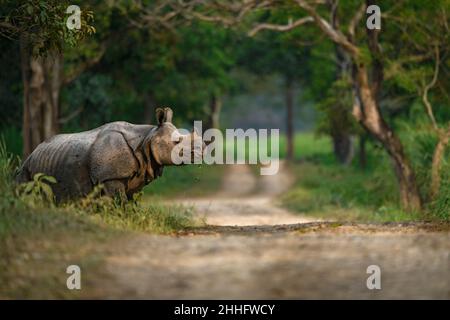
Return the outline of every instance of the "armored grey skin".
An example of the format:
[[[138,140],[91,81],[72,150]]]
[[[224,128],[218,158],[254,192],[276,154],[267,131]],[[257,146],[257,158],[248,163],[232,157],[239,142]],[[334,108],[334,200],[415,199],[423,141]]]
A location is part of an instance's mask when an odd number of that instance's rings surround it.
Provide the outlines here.
[[[136,125],[125,122],[113,122],[92,130],[78,133],[57,135],[40,144],[24,162],[15,180],[19,183],[30,181],[36,173],[43,173],[56,178],[57,183],[51,186],[58,202],[84,196],[91,192],[96,185],[103,184],[106,196],[122,195],[130,199],[134,193],[138,192],[146,185],[162,175],[164,166],[173,164],[171,153],[176,144],[193,144],[194,140],[201,139],[194,130],[190,135],[174,135],[180,138],[176,141],[172,141],[172,135],[177,129],[172,123],[173,111],[169,108],[158,108],[156,114],[158,125]],[[192,149],[192,158],[201,157],[202,150]]]

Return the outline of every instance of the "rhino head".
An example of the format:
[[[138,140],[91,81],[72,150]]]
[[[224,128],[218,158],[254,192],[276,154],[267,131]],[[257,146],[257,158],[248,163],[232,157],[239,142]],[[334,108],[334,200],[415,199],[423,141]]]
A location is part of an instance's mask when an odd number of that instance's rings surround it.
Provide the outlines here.
[[[194,159],[202,159],[203,153],[205,146],[200,135],[194,130],[188,134],[183,134],[172,124],[173,112],[171,108],[165,107],[167,108],[158,108],[156,111],[157,127],[149,134],[148,139],[149,152],[151,152],[152,157],[157,164],[161,166],[170,165],[176,165],[180,164],[174,158],[174,148],[181,151],[176,153],[181,157],[186,156],[190,159],[189,163],[194,163]],[[189,149],[190,155],[184,155],[182,153]]]

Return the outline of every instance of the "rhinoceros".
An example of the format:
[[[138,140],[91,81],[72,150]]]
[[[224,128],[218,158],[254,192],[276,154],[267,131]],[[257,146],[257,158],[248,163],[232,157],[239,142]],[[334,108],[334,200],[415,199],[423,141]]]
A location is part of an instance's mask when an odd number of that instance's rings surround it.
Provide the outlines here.
[[[200,144],[201,148],[190,148],[192,159],[197,159],[201,158],[204,145],[196,131],[183,136],[172,123],[173,111],[169,108],[158,108],[156,111],[157,125],[137,125],[121,121],[109,123],[92,130],[78,133],[57,135],[40,144],[36,148],[24,162],[16,178],[17,183],[29,181],[38,173],[53,176],[58,182],[52,186],[55,197],[58,202],[82,197],[90,193],[96,185],[103,184],[105,195],[110,196],[120,195],[129,199],[146,185],[162,175],[164,166],[174,165],[171,155],[173,149],[178,143],[181,150],[188,150],[187,145],[191,146]],[[172,137],[177,135],[178,139]]]

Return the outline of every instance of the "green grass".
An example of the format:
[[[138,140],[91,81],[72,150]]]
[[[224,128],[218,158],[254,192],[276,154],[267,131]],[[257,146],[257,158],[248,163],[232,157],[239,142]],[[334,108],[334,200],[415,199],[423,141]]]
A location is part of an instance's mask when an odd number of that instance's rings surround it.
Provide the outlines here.
[[[392,168],[383,150],[372,147],[368,147],[368,167],[363,170],[356,165],[357,158],[352,165],[347,167],[337,164],[333,157],[331,143],[328,139],[322,138],[318,140],[311,134],[302,134],[296,137],[296,154],[298,161],[291,165],[296,181],[295,185],[286,193],[280,197],[280,203],[292,211],[324,219],[329,219],[372,222],[421,220],[426,219],[449,219],[432,210],[429,204],[422,214],[416,213],[407,213],[399,207],[398,190]],[[445,181],[442,188],[446,188]],[[443,201],[441,196],[438,201]],[[439,209],[444,205],[440,204]]]
[[[6,127],[0,128],[0,139],[10,153],[11,153],[18,156],[22,154],[23,145],[22,138],[22,134],[20,129],[15,127],[8,126]]]
[[[423,213],[407,213],[399,207],[398,190],[397,183],[390,162],[384,151],[373,147],[368,147],[368,163],[367,168],[363,170],[356,165],[356,158],[352,165],[347,167],[337,164],[331,153],[331,144],[326,151],[326,145],[317,144],[317,151],[313,150],[315,145],[306,141],[305,145],[312,146],[303,159],[307,160],[295,163],[291,166],[297,181],[293,188],[280,198],[282,205],[293,211],[325,219],[348,220],[352,221],[371,222],[429,220],[448,221],[450,212],[450,180],[447,168],[448,164],[444,162],[442,173],[442,183],[440,193],[434,201],[425,202]],[[423,187],[427,182],[421,175],[421,171],[417,168],[419,184]],[[303,139],[307,140],[313,137],[304,135]]]
[[[421,219],[420,215],[406,213],[398,207],[397,191],[395,187],[395,181],[389,170],[385,171],[380,170],[376,172],[363,171],[352,167],[345,168],[337,165],[324,166],[319,164],[309,163],[301,163],[293,166],[297,182],[293,188],[281,197],[281,203],[290,210],[304,214],[324,219],[333,219],[344,221],[382,222],[387,221],[407,221]]]
[[[321,161],[321,163],[334,163],[334,158],[332,152],[332,146],[331,139],[327,136],[320,136],[310,132],[303,132],[295,134],[294,143],[294,159],[300,159],[314,161]],[[285,158],[286,154],[286,147],[287,141],[285,135],[280,136],[280,158]]]
[[[144,189],[144,193],[146,197],[150,196],[152,199],[157,198],[173,198],[196,197],[213,194],[220,190],[225,167],[221,165],[187,165],[185,166],[181,166],[165,167],[162,177],[155,180]]]
[[[333,161],[333,156],[330,152],[331,148],[331,141],[330,137],[317,135],[311,132],[299,132],[295,134],[294,141],[294,158],[297,159],[319,160],[327,162]],[[283,159],[286,155],[287,142],[286,135],[282,134],[279,137],[278,141],[277,141],[270,136],[267,148],[268,154],[271,155],[271,146],[273,142],[278,142],[279,149],[279,157]],[[245,158],[248,164],[249,154],[258,156],[259,146],[256,140],[251,143],[246,138],[245,149]],[[232,141],[226,141],[225,145],[232,150]],[[235,152],[236,154],[237,144],[235,139],[234,146]]]

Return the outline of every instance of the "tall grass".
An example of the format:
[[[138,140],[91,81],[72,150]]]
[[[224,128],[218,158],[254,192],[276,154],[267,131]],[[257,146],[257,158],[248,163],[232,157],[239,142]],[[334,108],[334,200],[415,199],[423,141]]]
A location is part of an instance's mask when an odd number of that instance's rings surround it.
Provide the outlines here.
[[[144,192],[147,202],[153,202],[157,199],[162,198],[172,198],[195,197],[213,194],[219,191],[222,185],[222,180],[225,170],[224,166],[218,165],[187,165],[185,166],[179,166],[165,167],[163,175],[144,188]]]
[[[16,156],[19,156],[22,152],[23,143],[22,134],[20,128],[17,128],[12,126],[8,126],[0,129],[0,136],[2,141],[8,152]]]
[[[293,188],[283,195],[280,200],[285,207],[297,212],[327,219],[366,221],[399,221],[423,219],[430,219],[449,220],[450,206],[450,172],[448,150],[442,166],[441,188],[438,197],[433,201],[425,201],[425,207],[422,213],[408,213],[403,211],[399,205],[398,192],[398,186],[388,157],[382,149],[372,147],[368,148],[368,166],[363,170],[355,164],[348,166],[339,165],[333,158],[330,144],[315,144],[312,135],[305,135],[299,141],[303,140],[304,145],[310,147],[304,159],[308,160],[292,165],[297,181]],[[420,137],[417,131],[408,143],[408,152],[414,164],[422,194],[427,194],[429,185],[430,164],[430,156],[436,142],[427,134]]]
[[[448,145],[442,157],[440,172],[440,180],[441,182],[439,192],[434,199],[430,199],[431,171],[432,161],[435,148],[438,142],[438,137],[428,122],[419,122],[412,126],[407,123],[402,123],[402,139],[407,147],[407,151],[411,158],[412,162],[417,178],[421,193],[425,202],[425,210],[431,215],[444,220],[450,220],[450,148]]]

